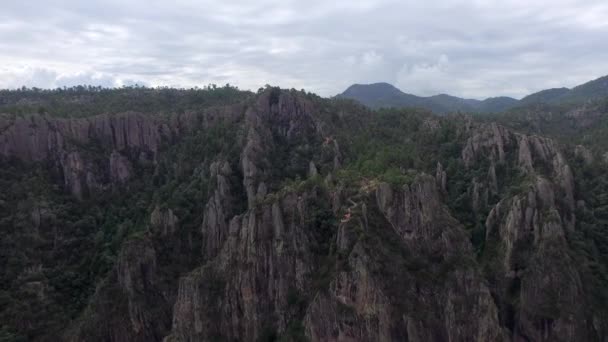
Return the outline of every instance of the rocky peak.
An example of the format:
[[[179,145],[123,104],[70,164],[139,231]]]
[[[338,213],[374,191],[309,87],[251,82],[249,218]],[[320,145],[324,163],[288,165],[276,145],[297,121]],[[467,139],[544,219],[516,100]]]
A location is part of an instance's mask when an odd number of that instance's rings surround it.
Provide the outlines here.
[[[289,141],[298,137],[306,137],[312,128],[313,132],[315,128],[313,117],[315,110],[312,103],[302,95],[274,88],[266,91],[259,96],[251,115],[256,115],[263,120],[270,124],[271,129],[286,137]]]
[[[195,340],[206,340],[219,334],[235,340],[255,340],[263,334],[264,327],[271,326],[280,333],[285,331],[294,309],[288,302],[288,296],[306,296],[312,277],[312,270],[314,266],[314,254],[310,253],[313,227],[309,227],[306,220],[308,209],[314,199],[312,195],[291,193],[284,196],[276,202],[261,205],[231,219],[226,240],[217,256],[206,265],[184,277],[180,281],[179,292],[174,310],[173,331],[168,341]]]
[[[509,286],[520,286],[516,319],[516,336],[521,335],[533,340],[559,335],[567,330],[568,337],[586,335],[584,322],[591,318],[579,316],[576,320],[570,316],[568,307],[579,308],[576,304],[577,298],[582,292],[581,281],[575,265],[569,255],[562,252],[568,248],[567,232],[574,227],[567,209],[561,205],[563,193],[561,186],[542,176],[537,176],[527,191],[499,202],[491,211],[486,221],[486,245],[498,244],[503,252],[498,254],[498,258],[502,263],[505,271],[498,276],[502,280],[497,286],[496,292],[508,291]],[[532,322],[542,322],[544,303],[559,301],[551,315],[554,320],[552,326],[547,328],[542,338],[537,328],[531,326]],[[547,294],[559,290],[561,294],[559,300]]]
[[[581,278],[572,259],[563,251],[568,250],[567,236],[575,227],[575,201],[574,176],[559,145],[554,140],[540,136],[517,133],[495,124],[479,124],[472,130],[462,152],[462,158],[466,167],[475,169],[490,163],[487,179],[475,178],[471,185],[473,208],[479,208],[481,203],[487,203],[487,189],[496,193],[497,187],[496,166],[500,163],[512,170],[517,169],[525,175],[521,190],[503,197],[491,210],[486,219],[485,259],[502,264],[502,271],[495,270],[490,279],[497,279],[492,289],[503,318],[513,325],[513,339],[542,340],[558,339],[563,333],[567,340],[576,339],[572,336],[586,336],[584,325],[592,318],[581,314],[580,320],[573,319],[568,307],[580,309],[575,298],[582,293]],[[553,307],[551,314],[551,325],[539,331],[537,327],[547,322],[547,311],[542,311],[548,302],[561,303]],[[580,147],[574,150],[581,158],[588,160],[590,156],[584,148]],[[547,294],[560,291],[559,300]],[[517,297],[516,304],[510,299],[515,293]]]
[[[467,141],[462,152],[462,158],[466,166],[468,167],[472,165],[477,157],[481,154],[487,155],[489,159],[496,161],[504,162],[506,154],[504,148],[512,143],[512,134],[504,127],[495,123],[486,125],[480,125]]]
[[[268,188],[268,178],[270,170],[275,165],[271,165],[271,160],[278,158],[289,159],[289,156],[283,156],[282,148],[286,145],[311,145],[314,141],[322,139],[318,135],[317,125],[314,116],[316,111],[311,102],[302,95],[273,88],[267,90],[259,96],[255,105],[249,108],[246,113],[246,125],[247,135],[245,147],[241,155],[241,165],[244,176],[244,183],[250,208],[254,207],[255,201],[262,198],[266,195]]]
[[[559,185],[564,194],[564,199],[570,215],[574,210],[574,180],[572,171],[555,140],[534,135],[527,135],[513,132],[494,123],[489,125],[479,125],[468,140],[462,152],[462,158],[466,167],[473,167],[478,160],[485,159],[490,161],[491,165],[500,162],[509,164],[514,163],[524,172],[532,176],[541,175],[553,178],[555,184]],[[506,156],[509,151],[517,156],[517,160],[507,161]],[[494,181],[491,181],[490,188],[494,188]],[[574,224],[573,216],[569,221]],[[488,178],[495,180],[495,176]]]

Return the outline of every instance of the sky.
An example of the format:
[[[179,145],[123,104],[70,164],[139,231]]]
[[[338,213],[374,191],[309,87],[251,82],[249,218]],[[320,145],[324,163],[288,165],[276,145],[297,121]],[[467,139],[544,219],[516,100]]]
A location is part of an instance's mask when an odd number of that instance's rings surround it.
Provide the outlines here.
[[[354,83],[388,82],[409,93],[426,96],[442,93],[478,99],[494,96],[510,96],[518,98],[539,90],[555,87],[571,87],[608,74],[608,2],[604,0],[510,0],[494,1],[472,0],[411,1],[407,0],[305,0],[226,0],[222,1],[92,0],[2,0],[0,15],[0,88],[34,87],[49,88],[86,84],[110,87],[137,84],[151,86],[189,87],[229,83],[243,89],[255,90],[267,84],[288,88],[305,89],[323,96],[333,96]]]

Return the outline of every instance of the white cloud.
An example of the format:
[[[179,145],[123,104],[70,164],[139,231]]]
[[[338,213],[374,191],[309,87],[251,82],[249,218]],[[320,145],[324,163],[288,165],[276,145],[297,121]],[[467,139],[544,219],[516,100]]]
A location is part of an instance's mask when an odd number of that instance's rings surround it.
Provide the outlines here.
[[[405,65],[398,71],[396,86],[405,91],[409,91],[410,88],[415,88],[417,94],[424,96],[429,96],[444,92],[446,92],[446,88],[453,88],[453,81],[450,76],[449,71],[449,58],[445,55],[440,55],[436,61],[429,63],[419,63],[411,66]]]
[[[134,82],[155,85],[191,86],[212,83],[229,83],[253,90],[267,83],[310,90],[327,96],[340,92],[352,83],[391,82],[414,94],[427,95],[444,92],[459,96],[480,97],[501,95],[522,96],[529,92],[556,86],[572,86],[608,73],[608,7],[603,0],[541,0],[537,1],[517,0],[440,0],[422,2],[407,0],[324,1],[270,0],[249,1],[185,0],[167,2],[140,0],[113,0],[103,1],[53,0],[36,2],[5,0],[0,17],[0,88],[26,86],[51,87],[83,82],[109,86]]]
[[[383,63],[383,56],[378,54],[374,51],[369,51],[364,53],[361,59],[361,62],[364,67],[369,67],[367,68],[373,67],[371,68],[376,67]]]

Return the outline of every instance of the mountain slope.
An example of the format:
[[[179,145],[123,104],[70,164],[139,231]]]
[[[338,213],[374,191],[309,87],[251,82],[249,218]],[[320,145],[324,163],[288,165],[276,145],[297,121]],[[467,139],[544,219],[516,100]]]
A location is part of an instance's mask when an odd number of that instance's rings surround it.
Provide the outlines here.
[[[586,83],[573,88],[568,92],[561,96],[557,101],[559,103],[578,103],[600,99],[608,96],[608,76],[605,76]]]
[[[37,341],[200,341],[223,340],[264,341],[510,341],[514,340],[601,341],[607,338],[608,240],[604,225],[603,164],[598,164],[593,184],[579,182],[584,168],[570,156],[570,148],[543,136],[521,133],[492,122],[479,122],[464,116],[439,117],[415,111],[401,110],[370,111],[349,101],[331,100],[300,92],[268,88],[252,97],[233,96],[231,104],[209,106],[176,113],[110,113],[82,118],[59,118],[46,114],[0,116],[0,180],[5,191],[0,192],[1,337]],[[593,195],[586,191],[597,184]]]
[[[521,105],[533,104],[542,103],[549,103],[557,101],[561,97],[570,91],[568,88],[551,88],[553,89],[548,89],[537,92],[529,95],[521,99],[519,103]]]

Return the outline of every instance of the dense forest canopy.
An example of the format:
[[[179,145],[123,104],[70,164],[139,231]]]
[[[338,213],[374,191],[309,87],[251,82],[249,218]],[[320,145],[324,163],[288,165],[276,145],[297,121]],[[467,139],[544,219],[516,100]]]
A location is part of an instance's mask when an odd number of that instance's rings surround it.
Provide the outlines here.
[[[241,90],[228,84],[221,86],[213,84],[200,88],[180,89],[165,87],[126,86],[119,88],[105,88],[98,86],[79,86],[51,89],[29,88],[24,87],[12,90],[0,90],[0,112],[15,114],[48,113],[53,116],[62,117],[84,117],[107,113],[113,113],[131,111],[154,113],[174,113],[189,110],[197,110],[213,106],[227,105],[239,100],[251,97],[253,93]]]

